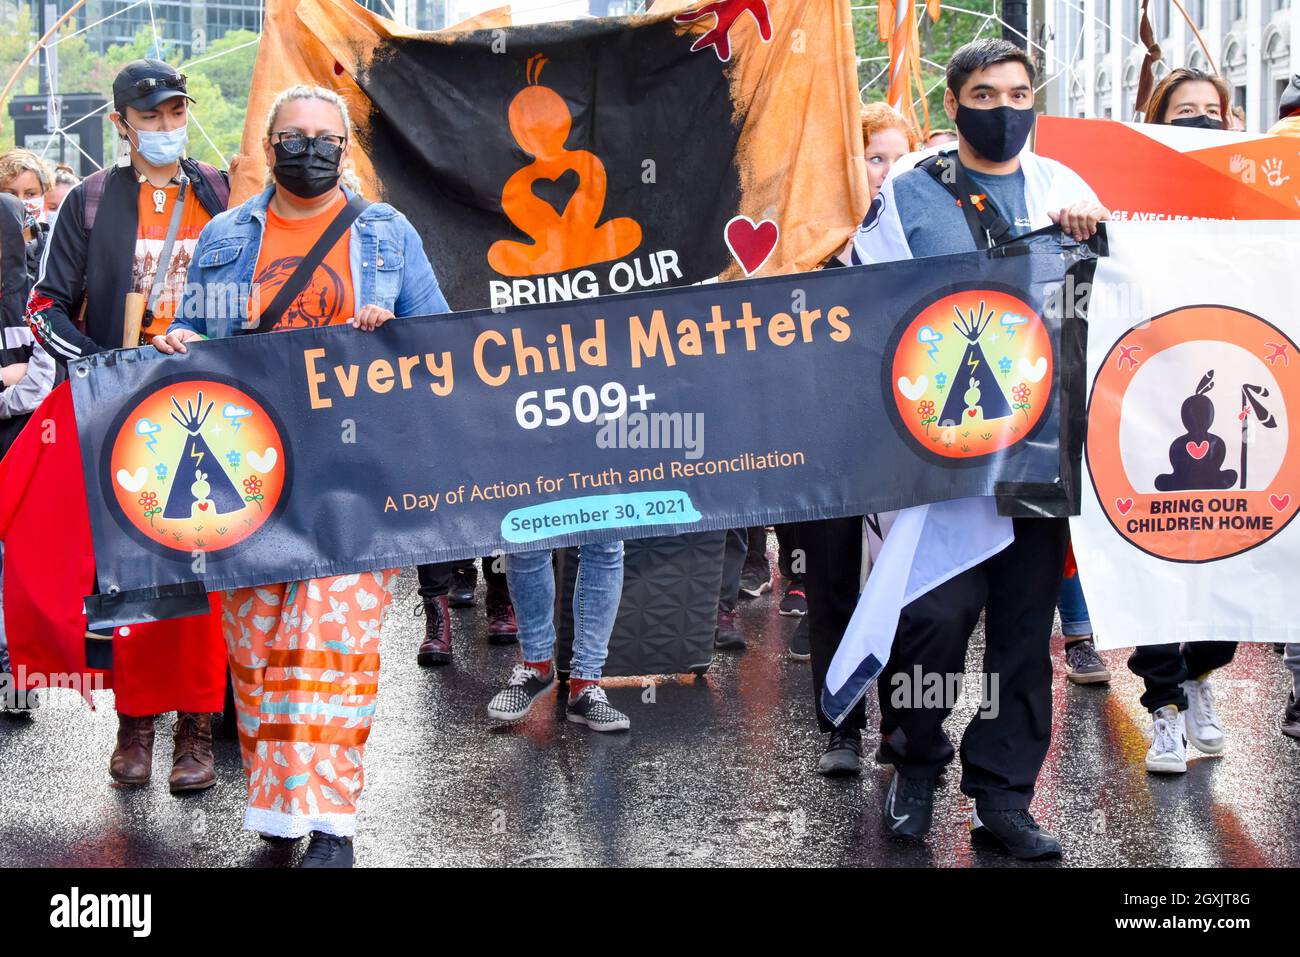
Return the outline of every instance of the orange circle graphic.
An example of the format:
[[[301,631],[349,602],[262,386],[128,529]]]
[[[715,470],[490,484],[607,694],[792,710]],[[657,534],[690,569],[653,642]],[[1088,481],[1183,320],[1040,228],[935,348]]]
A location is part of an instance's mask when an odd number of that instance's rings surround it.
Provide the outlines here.
[[[1136,547],[1157,558],[1178,562],[1208,562],[1230,557],[1264,543],[1289,523],[1300,507],[1300,447],[1289,442],[1289,425],[1300,413],[1300,366],[1293,341],[1264,319],[1230,306],[1200,305],[1176,309],[1134,327],[1116,341],[1096,375],[1090,399],[1086,460],[1097,501],[1118,533]]]
[[[147,540],[187,555],[197,551],[213,553],[244,541],[265,525],[284,492],[286,477],[285,451],[280,432],[265,409],[243,390],[222,381],[191,380],[167,384],[140,401],[123,420],[109,455],[107,483],[111,485],[121,515]]]
[[[977,459],[1013,445],[1032,433],[1050,404],[1054,374],[1054,358],[1049,334],[1039,315],[1017,296],[989,289],[973,289],[947,295],[924,308],[905,329],[892,358],[889,387],[905,430],[922,448],[948,459]]]

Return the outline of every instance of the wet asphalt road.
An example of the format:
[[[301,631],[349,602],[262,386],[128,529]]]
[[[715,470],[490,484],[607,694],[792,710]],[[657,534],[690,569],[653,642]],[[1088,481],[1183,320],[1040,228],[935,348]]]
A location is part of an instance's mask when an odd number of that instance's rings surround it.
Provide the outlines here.
[[[808,666],[785,654],[794,621],[780,617],[773,594],[741,604],[741,622],[751,644],[744,654],[719,653],[706,679],[660,679],[651,692],[630,678],[609,689],[611,701],[633,719],[628,735],[600,735],[560,719],[550,694],[518,730],[492,731],[483,708],[514,660],[515,648],[488,646],[481,607],[454,612],[456,662],[447,668],[420,669],[414,659],[424,620],[413,617],[415,580],[410,570],[402,576],[383,639],[383,665],[378,714],[366,755],[367,778],[357,841],[357,866],[462,865],[622,865],[1003,866],[1016,863],[971,846],[964,826],[971,804],[959,791],[955,768],[941,783],[930,840],[922,847],[899,845],[882,834],[879,805],[888,772],[868,763],[859,779],[828,781],[812,772],[821,741],[814,725]],[[1299,866],[1300,807],[1295,800],[1300,744],[1276,731],[1288,681],[1281,659],[1267,645],[1245,645],[1217,681],[1220,709],[1230,740],[1225,756],[1195,758],[1185,776],[1154,779],[1143,768],[1145,715],[1138,703],[1139,683],[1124,667],[1127,651],[1104,653],[1115,677],[1111,686],[1073,687],[1063,676],[1057,635],[1053,741],[1033,807],[1039,822],[1062,837],[1066,866]],[[95,713],[72,701],[27,718],[0,717],[0,864],[7,866],[280,866],[301,852],[273,849],[241,828],[244,788],[236,741],[218,741],[219,785],[194,797],[174,798],[165,789],[170,756],[170,718],[160,719],[153,784],[141,790],[118,790],[106,775],[116,724],[109,693],[99,693]],[[973,703],[953,714],[949,733],[958,733],[972,714]],[[973,642],[970,670],[978,670],[979,643]]]

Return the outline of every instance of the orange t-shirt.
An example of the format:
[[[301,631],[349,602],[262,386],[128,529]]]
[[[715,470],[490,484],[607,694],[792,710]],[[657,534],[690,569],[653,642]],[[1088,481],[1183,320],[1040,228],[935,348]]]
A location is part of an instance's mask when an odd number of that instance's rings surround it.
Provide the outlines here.
[[[254,282],[258,292],[255,316],[266,309],[300,262],[346,203],[346,197],[339,191],[335,202],[319,214],[303,219],[284,219],[267,207],[267,223],[254,273]],[[342,235],[319,265],[307,285],[274,326],[275,330],[298,329],[336,324],[354,317],[352,279],[349,255],[350,230]]]
[[[189,265],[200,231],[212,218],[197,199],[192,183],[188,188],[163,287],[154,308],[153,320],[142,327],[141,343],[148,342],[153,335],[164,333],[174,317],[183,292]],[[155,278],[158,257],[164,244],[179,188],[176,183],[157,189],[147,182],[140,184],[138,203],[138,228],[133,261],[132,290],[148,297]]]

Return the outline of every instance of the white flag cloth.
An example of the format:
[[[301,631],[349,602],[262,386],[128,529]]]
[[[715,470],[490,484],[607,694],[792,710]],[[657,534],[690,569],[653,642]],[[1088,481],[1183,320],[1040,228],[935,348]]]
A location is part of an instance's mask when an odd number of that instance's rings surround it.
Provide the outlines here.
[[[1014,537],[1011,519],[997,515],[994,497],[978,497],[941,502],[898,511],[872,565],[871,572],[843,638],[828,669],[821,702],[823,713],[838,725],[875,681],[888,659],[903,607],[912,601],[1011,545]]]
[[[1074,551],[1098,648],[1205,640],[1300,642],[1300,621],[1295,612],[1295,570],[1300,564],[1300,530],[1292,520],[1300,507],[1300,442],[1289,441],[1290,416],[1300,417],[1300,317],[1296,310],[1300,257],[1300,221],[1182,221],[1108,223],[1109,255],[1099,260],[1088,304],[1089,413],[1081,516],[1070,520]]]

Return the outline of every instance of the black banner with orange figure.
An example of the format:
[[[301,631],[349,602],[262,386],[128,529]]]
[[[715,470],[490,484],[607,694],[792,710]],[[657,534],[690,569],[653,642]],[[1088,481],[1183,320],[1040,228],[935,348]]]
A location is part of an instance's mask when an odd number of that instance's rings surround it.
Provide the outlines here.
[[[856,515],[942,500],[1061,483],[1059,392],[1071,372],[1059,344],[1064,272],[1078,249],[1043,236],[998,251],[666,290],[582,302],[391,321],[374,334],[334,327],[198,342],[182,357],[128,349],[74,363],[72,379],[101,593],[199,580],[210,590],[605,540]]]
[[[867,208],[853,37],[847,0],[718,0],[664,13],[549,24],[418,33],[401,27],[348,0],[273,0],[267,17],[272,39],[257,62],[252,98],[269,104],[276,90],[298,81],[339,87],[356,122],[354,161],[367,195],[392,204],[414,222],[453,309],[550,303],[709,281],[810,270],[842,246]],[[244,152],[253,151],[265,132],[265,116],[250,113]],[[252,164],[237,185],[236,199],[260,188]]]

